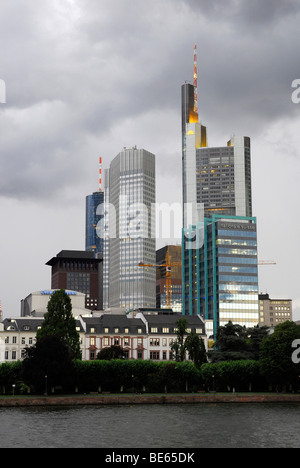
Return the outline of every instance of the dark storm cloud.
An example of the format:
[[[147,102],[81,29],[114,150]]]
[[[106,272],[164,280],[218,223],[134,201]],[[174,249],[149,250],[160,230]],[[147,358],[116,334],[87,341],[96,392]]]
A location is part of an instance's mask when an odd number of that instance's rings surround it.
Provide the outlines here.
[[[122,129],[126,120],[135,118],[139,141],[146,139],[150,127],[138,128],[143,116],[153,112],[153,119],[161,118],[161,125],[155,125],[165,134],[166,120],[171,113],[178,117],[178,126],[172,132],[180,131],[180,86],[186,80],[193,80],[193,48],[195,41],[198,46],[199,78],[199,104],[201,120],[210,127],[221,128],[229,137],[231,133],[253,133],[271,121],[297,112],[290,99],[292,80],[299,77],[298,53],[299,35],[299,3],[292,1],[188,1],[154,0],[150,2],[114,0],[67,0],[63,1],[3,0],[0,9],[0,42],[6,46],[0,49],[1,76],[7,83],[7,105],[1,108],[0,121],[1,131],[0,196],[43,199],[53,197],[85,177],[85,170],[92,156],[88,154],[88,141],[97,139],[99,151],[109,132],[113,132],[113,144],[120,138],[119,150],[137,137],[132,133],[125,136],[130,140],[125,142]],[[162,166],[168,168],[169,161],[161,159]],[[168,152],[181,152],[180,145]],[[161,134],[156,139],[162,141]]]
[[[237,26],[239,20],[245,26],[252,28],[257,25],[262,26],[282,20],[285,17],[298,13],[300,10],[300,6],[298,0],[226,0],[181,0],[193,11],[200,11],[202,15],[212,17],[217,21],[233,21]]]

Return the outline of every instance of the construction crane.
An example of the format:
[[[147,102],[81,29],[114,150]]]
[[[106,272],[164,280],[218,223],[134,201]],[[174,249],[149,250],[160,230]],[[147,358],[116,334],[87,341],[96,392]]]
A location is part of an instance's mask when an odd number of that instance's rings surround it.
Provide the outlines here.
[[[166,304],[167,308],[171,308],[172,300],[172,279],[171,268],[177,266],[182,266],[182,262],[171,262],[170,259],[169,251],[167,251],[166,258],[166,263],[160,264],[146,264],[143,262],[139,262],[139,267],[148,267],[159,268],[166,267]],[[270,261],[262,260],[263,261],[258,261],[258,266],[265,265],[274,265],[278,264],[274,261]]]
[[[274,265],[278,264],[274,261],[267,261],[261,260],[263,261],[258,261],[258,265],[260,266],[261,265]]]
[[[171,268],[174,267],[178,266],[182,267],[182,262],[171,262],[170,259],[169,251],[167,251],[166,256],[166,263],[160,264],[146,264],[142,262],[139,263],[139,267],[148,267],[159,268],[166,267],[166,304],[167,308],[171,308],[172,300],[172,282],[171,275],[172,277]]]

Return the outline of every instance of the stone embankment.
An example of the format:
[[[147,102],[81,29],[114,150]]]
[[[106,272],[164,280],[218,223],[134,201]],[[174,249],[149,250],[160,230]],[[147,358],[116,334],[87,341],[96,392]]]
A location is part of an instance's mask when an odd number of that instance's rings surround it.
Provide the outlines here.
[[[181,394],[136,395],[112,395],[93,395],[71,396],[54,396],[0,397],[0,407],[14,407],[53,406],[78,406],[101,405],[122,405],[145,404],[165,404],[226,403],[269,403],[300,402],[300,394],[282,394],[278,393],[266,394],[234,393],[230,394],[207,393],[205,394]]]

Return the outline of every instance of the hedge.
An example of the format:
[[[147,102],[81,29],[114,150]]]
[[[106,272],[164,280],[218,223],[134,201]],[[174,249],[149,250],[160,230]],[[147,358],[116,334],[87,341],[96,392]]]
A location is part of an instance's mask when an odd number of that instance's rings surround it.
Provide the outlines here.
[[[74,361],[68,377],[68,388],[61,389],[64,393],[117,392],[167,392],[171,393],[191,391],[233,391],[266,391],[268,387],[265,379],[261,372],[259,361],[234,361],[203,364],[199,370],[192,362],[159,362],[147,360],[118,360],[106,361],[102,360],[90,361]],[[15,392],[21,392],[23,388],[22,381],[22,362],[6,363],[0,365],[0,393],[12,394],[12,385],[16,385]],[[34,392],[34,387],[30,390]]]

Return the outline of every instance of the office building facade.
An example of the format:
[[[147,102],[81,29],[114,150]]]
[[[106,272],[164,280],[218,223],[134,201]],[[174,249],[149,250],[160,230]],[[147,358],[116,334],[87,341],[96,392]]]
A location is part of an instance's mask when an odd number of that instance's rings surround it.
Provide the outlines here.
[[[99,191],[92,194],[86,197],[86,238],[85,247],[86,251],[92,251],[97,257],[97,254],[103,254],[103,242],[104,235],[103,231],[104,227],[103,225],[104,213],[104,193]]]
[[[187,228],[203,220],[204,216],[209,217],[214,214],[221,214],[235,216],[252,217],[251,157],[251,145],[249,137],[232,137],[224,147],[208,147],[207,140],[207,129],[198,120],[198,115],[194,109],[194,86],[186,82],[182,87],[182,122],[183,202],[183,227]]]
[[[183,236],[183,252],[182,257],[184,282],[183,287],[183,315],[199,315],[212,324],[208,334],[216,335],[219,326],[223,326],[230,321],[246,327],[253,327],[259,324],[258,280],[257,239],[256,218],[251,218],[212,215],[214,216],[184,231]]]
[[[208,147],[207,130],[199,121],[197,91],[197,69],[195,64],[194,84],[185,83],[182,87],[181,101],[182,111],[182,167],[183,205],[182,265],[183,315],[199,315],[206,320],[207,334],[216,336],[218,327],[231,321],[247,327],[256,326],[259,322],[258,297],[258,273],[256,219],[252,217],[251,156],[251,143],[249,137],[232,137],[224,147]]]
[[[292,299],[271,299],[268,293],[265,294],[260,294],[259,297],[259,325],[262,326],[273,327],[283,322],[293,320],[292,311]]]
[[[46,265],[51,266],[51,290],[62,289],[80,292],[86,295],[85,304],[86,309],[95,310],[99,310],[103,309],[103,295],[102,291],[103,277],[103,258],[95,258],[94,252],[78,251],[61,251],[57,256],[48,261]]]
[[[109,173],[109,227],[108,231],[109,253],[109,307],[123,307],[127,309],[132,309],[138,307],[155,307],[156,303],[155,293],[156,273],[155,268],[145,268],[139,267],[139,263],[155,264],[156,254],[155,225],[155,220],[151,218],[151,209],[156,200],[155,189],[155,156],[147,150],[134,148],[128,149],[126,148],[115,157],[110,166]]]

